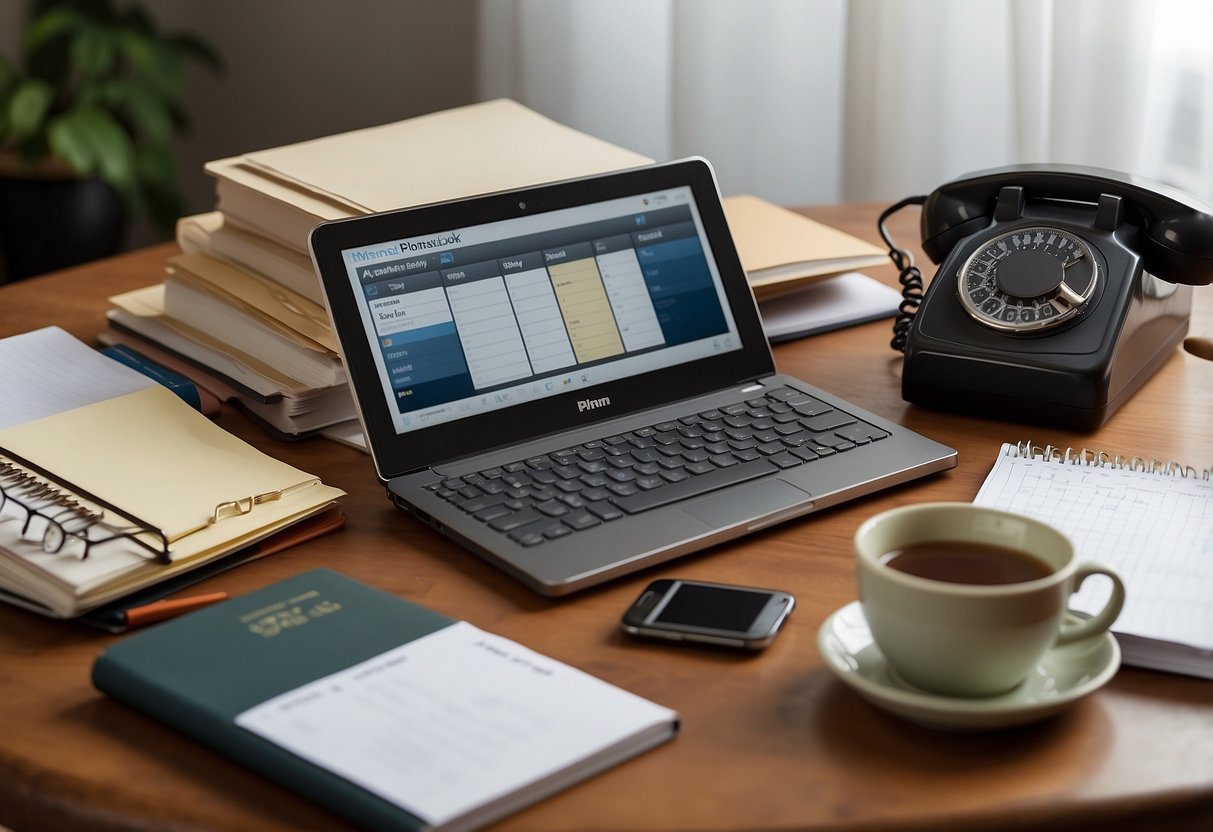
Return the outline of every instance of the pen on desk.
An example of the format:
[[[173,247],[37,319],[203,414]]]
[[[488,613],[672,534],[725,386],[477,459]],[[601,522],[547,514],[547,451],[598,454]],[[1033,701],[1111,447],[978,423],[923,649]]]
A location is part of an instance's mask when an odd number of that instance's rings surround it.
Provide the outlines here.
[[[198,609],[228,599],[228,594],[224,592],[211,593],[153,602],[148,604],[130,608],[124,611],[125,624],[130,628],[142,627]]]
[[[135,627],[144,626],[226,598],[223,592],[163,601],[156,601],[125,608],[116,603],[101,611],[95,611],[89,616],[94,624],[112,632],[119,632]],[[339,510],[328,510],[312,517],[307,518],[244,548],[238,554],[239,562],[265,557],[340,528],[345,524],[347,517]]]

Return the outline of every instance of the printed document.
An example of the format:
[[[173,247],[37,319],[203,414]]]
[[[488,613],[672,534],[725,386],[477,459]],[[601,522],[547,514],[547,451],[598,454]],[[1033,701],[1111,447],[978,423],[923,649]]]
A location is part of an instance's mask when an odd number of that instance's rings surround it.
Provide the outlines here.
[[[603,754],[649,745],[668,737],[677,718],[674,712],[498,636],[481,631],[466,622],[459,622],[357,665],[278,696],[239,715],[235,723],[405,809],[435,827],[584,762],[591,764]]]

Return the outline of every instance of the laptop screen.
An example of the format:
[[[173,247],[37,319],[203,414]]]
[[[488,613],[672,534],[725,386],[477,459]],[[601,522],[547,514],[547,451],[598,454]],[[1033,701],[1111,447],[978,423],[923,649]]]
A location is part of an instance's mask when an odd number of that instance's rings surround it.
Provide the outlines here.
[[[398,433],[508,407],[520,402],[597,387],[605,383],[740,348],[737,330],[690,186],[680,186],[600,202],[347,249],[342,252],[352,289],[363,301],[358,305],[362,327],[373,351],[381,389]],[[598,404],[590,397],[586,410]]]
[[[707,392],[773,372],[773,364],[746,278],[737,258],[710,167],[700,158],[322,224],[312,231],[311,246],[369,444],[382,478],[435,462],[622,415]]]

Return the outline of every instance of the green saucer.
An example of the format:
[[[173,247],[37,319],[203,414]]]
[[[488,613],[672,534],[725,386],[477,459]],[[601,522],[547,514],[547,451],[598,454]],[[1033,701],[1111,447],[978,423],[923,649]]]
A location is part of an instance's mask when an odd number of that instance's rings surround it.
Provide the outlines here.
[[[957,731],[991,730],[1029,723],[1054,715],[1077,700],[1097,690],[1114,676],[1120,664],[1120,647],[1111,633],[1049,650],[1024,682],[1006,693],[991,697],[969,698],[933,694],[913,686],[901,679],[874,643],[859,602],[852,602],[829,616],[818,631],[818,648],[825,665],[841,680],[874,705],[909,720],[933,728]]]

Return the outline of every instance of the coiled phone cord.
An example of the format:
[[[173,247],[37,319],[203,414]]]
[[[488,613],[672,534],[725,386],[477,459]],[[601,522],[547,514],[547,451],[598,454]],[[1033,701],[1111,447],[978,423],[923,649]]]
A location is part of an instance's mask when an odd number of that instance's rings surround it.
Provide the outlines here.
[[[926,202],[927,196],[912,196],[904,199],[888,208],[879,215],[878,226],[880,236],[888,248],[888,255],[899,272],[899,282],[902,288],[902,299],[893,326],[893,336],[889,346],[898,351],[904,352],[910,327],[924,296],[924,283],[921,271],[915,264],[913,254],[909,251],[895,245],[886,227],[886,220],[900,210],[910,205],[922,205]]]

